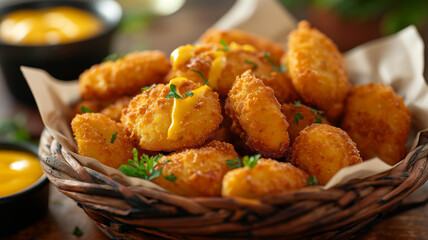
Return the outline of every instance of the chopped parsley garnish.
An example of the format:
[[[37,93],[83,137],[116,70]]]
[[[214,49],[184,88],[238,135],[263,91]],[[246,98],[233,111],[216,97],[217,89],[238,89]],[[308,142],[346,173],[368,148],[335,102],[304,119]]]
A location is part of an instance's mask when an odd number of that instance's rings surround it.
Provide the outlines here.
[[[83,231],[78,227],[76,225],[72,232],[73,235],[78,236],[79,236],[79,237],[83,235]]]
[[[222,40],[221,38],[220,43],[223,47],[222,50],[225,51],[232,49],[227,45],[227,44],[223,38]]]
[[[244,62],[248,64],[252,64],[253,65],[252,70],[256,70],[258,67],[258,66],[255,62],[245,59]]]
[[[237,168],[242,167],[242,164],[239,158],[237,157],[236,157],[232,160],[225,160],[227,164],[230,168]]]
[[[114,131],[116,132],[112,135],[111,140],[110,142],[113,143],[115,142],[117,135],[117,131]]]
[[[177,177],[172,173],[171,175],[163,176],[165,179],[171,182],[175,182],[177,179]]]
[[[142,93],[143,92],[155,86],[157,84],[152,84],[152,85],[144,87],[141,88]]]
[[[115,61],[124,57],[127,54],[121,54],[113,53],[107,56],[103,59],[103,62],[114,61]]]
[[[140,156],[140,160],[138,160],[138,151],[134,147],[133,152],[134,156],[133,160],[129,159],[128,161],[129,165],[122,165],[117,169],[128,176],[137,177],[147,180],[151,180],[161,175],[162,168],[154,170],[157,165],[159,160],[163,155],[161,154],[149,157],[148,155],[144,154]]]
[[[314,108],[310,108],[310,109],[313,113],[317,115],[321,115],[324,114],[324,111],[315,109]]]
[[[194,95],[195,94],[191,91],[187,92],[184,94],[190,97]]]
[[[303,113],[295,113],[294,116],[294,121],[293,121],[295,125],[298,125],[298,121],[301,120],[305,119],[303,118],[305,117],[301,114]]]
[[[258,159],[262,156],[259,154],[257,154],[253,156],[245,156],[241,159],[243,159],[243,166],[241,163],[240,159],[237,157],[236,157],[232,160],[225,160],[227,164],[230,168],[238,168],[244,166],[244,167],[248,167],[251,169],[258,164]]]
[[[319,117],[315,117],[315,122],[313,123],[317,123],[321,124],[322,122],[322,118],[320,115]]]
[[[294,101],[294,105],[293,108],[300,107],[302,107],[303,106],[300,101]]]
[[[264,57],[268,62],[269,63],[270,63],[273,69],[277,72],[286,72],[286,67],[283,65],[276,65],[272,59],[270,53],[266,52],[264,53]]]
[[[308,184],[307,182],[306,187],[308,186],[312,186],[310,185],[314,186],[318,185],[318,181],[315,175],[311,176],[313,177],[309,176],[308,179]]]
[[[84,113],[92,113],[95,112],[90,109],[90,108],[83,106],[81,106],[81,111]]]
[[[258,161],[258,160],[261,156],[260,154],[256,154],[256,155],[250,157],[248,156],[244,156],[243,159],[243,165],[249,167],[251,169],[255,166],[257,165]]]
[[[208,85],[208,82],[205,78],[203,74],[199,71],[195,69],[191,69],[192,71],[196,73],[201,77],[205,84],[206,85]]]
[[[176,86],[174,84],[170,84],[170,91],[167,96],[164,97],[167,98],[171,98],[184,99],[175,91],[177,91]]]

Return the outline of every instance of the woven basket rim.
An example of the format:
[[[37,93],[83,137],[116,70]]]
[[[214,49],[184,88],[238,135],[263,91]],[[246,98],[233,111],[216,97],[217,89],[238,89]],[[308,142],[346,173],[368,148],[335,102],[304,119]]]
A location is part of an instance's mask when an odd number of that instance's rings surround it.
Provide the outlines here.
[[[325,190],[318,186],[305,188],[285,193],[254,199],[211,197],[188,197],[140,186],[126,186],[100,173],[82,165],[57,142],[46,129],[42,133],[39,150],[44,172],[58,190],[79,203],[79,204],[104,232],[116,237],[147,236],[159,236],[171,239],[221,239],[225,238],[236,239],[254,237],[273,237],[284,236],[301,238],[319,236],[338,238],[353,236],[365,226],[393,208],[404,198],[425,183],[428,178],[428,143],[421,141],[418,147],[406,156],[404,160],[389,171],[363,179],[358,179]],[[149,216],[151,220],[145,220]]]

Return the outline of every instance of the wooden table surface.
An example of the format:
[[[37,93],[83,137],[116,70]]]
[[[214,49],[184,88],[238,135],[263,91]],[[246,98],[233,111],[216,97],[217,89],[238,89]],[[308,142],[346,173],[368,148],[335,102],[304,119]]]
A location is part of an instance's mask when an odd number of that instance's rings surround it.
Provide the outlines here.
[[[155,20],[141,36],[133,36],[133,40],[143,38],[148,46],[169,52],[179,44],[191,42],[196,38],[232,5],[233,1],[204,1],[188,0],[183,9],[173,15]],[[50,189],[49,209],[45,217],[27,228],[13,235],[0,238],[1,239],[21,239],[48,240],[61,239],[65,240],[72,239],[108,239],[96,226],[75,202],[62,194],[51,184]],[[428,239],[428,207],[425,203],[428,193],[428,184],[425,185],[405,200],[409,202],[423,202],[416,207],[387,216],[369,228],[357,238],[361,240],[384,239]],[[28,126],[33,135],[40,134],[43,126],[36,109],[29,108],[20,104],[10,96],[2,78],[0,76],[0,119],[8,118],[19,112],[24,113],[30,120]],[[114,47],[117,52],[126,52],[129,38],[126,34],[117,37]],[[83,231],[83,235],[79,237],[72,234],[73,229],[77,226]],[[170,36],[174,36],[174,45],[170,40]],[[192,27],[188,28],[190,22]],[[172,20],[176,24],[171,24]]]

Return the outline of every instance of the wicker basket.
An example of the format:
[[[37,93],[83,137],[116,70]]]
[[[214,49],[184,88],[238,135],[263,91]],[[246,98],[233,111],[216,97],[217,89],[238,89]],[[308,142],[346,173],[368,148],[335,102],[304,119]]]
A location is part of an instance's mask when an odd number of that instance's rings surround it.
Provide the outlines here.
[[[310,187],[296,191],[255,200],[216,198],[191,198],[142,187],[131,187],[125,186],[98,172],[83,166],[74,158],[45,130],[42,135],[39,152],[41,157],[43,170],[49,179],[62,193],[75,200],[105,233],[114,239],[233,239],[306,239],[341,239],[355,236],[366,226],[397,206],[401,200],[425,183],[428,177],[427,163],[428,147],[428,136],[422,136],[418,147],[407,156],[403,162],[387,172],[361,180],[355,180],[349,183],[326,190],[316,187]]]

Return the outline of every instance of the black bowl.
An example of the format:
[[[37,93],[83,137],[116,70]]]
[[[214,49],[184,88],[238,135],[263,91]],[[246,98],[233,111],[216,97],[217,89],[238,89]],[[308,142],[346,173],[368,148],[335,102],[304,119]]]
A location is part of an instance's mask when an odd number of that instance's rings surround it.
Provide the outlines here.
[[[48,208],[49,182],[46,176],[42,175],[37,181],[27,188],[21,191],[11,195],[0,197],[0,237],[17,231],[29,225],[44,215]],[[38,157],[37,147],[32,144],[4,142],[0,141],[0,150],[12,150],[26,152]]]
[[[68,43],[53,45],[31,46],[11,44],[0,41],[0,65],[8,87],[15,98],[24,104],[35,106],[34,99],[28,86],[20,70],[20,65],[32,67],[42,68],[58,79],[65,80],[72,80],[77,79],[82,72],[94,64],[101,62],[104,57],[108,55],[114,33],[122,17],[122,10],[119,4],[112,0],[53,0],[49,1],[37,0],[38,1],[21,2],[6,6],[0,9],[0,18],[6,14],[21,9],[37,9],[58,6],[70,6],[85,10],[95,15],[102,20],[104,24],[104,28],[102,32],[92,37],[77,41]]]

